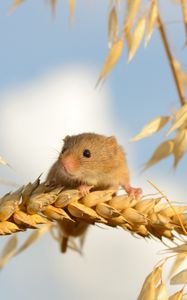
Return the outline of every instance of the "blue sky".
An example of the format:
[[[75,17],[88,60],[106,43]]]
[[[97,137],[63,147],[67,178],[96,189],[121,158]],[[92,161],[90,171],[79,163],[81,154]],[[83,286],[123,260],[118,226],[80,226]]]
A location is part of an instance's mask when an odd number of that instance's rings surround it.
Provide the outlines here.
[[[107,29],[108,1],[77,1],[75,21],[72,27],[69,22],[69,13],[67,1],[59,1],[56,18],[52,17],[49,5],[44,1],[26,0],[10,17],[7,12],[12,1],[0,1],[0,35],[1,39],[0,62],[0,151],[15,167],[16,173],[2,166],[0,176],[21,183],[33,179],[48,167],[56,154],[52,149],[59,150],[62,133],[74,130],[87,131],[93,128],[108,134],[115,133],[126,148],[134,184],[142,186],[146,192],[153,191],[146,182],[147,178],[151,179],[173,200],[186,200],[186,157],[182,160],[176,172],[171,171],[172,160],[170,158],[140,175],[140,167],[150,156],[155,148],[164,138],[163,132],[152,138],[129,145],[128,139],[137,133],[144,124],[158,115],[168,115],[174,107],[179,107],[178,97],[170,70],[158,32],[155,32],[146,50],[142,44],[137,54],[130,64],[127,63],[127,54],[125,50],[118,64],[108,78],[102,90],[91,92],[107,53]],[[10,262],[1,274],[1,294],[6,300],[15,299],[36,299],[36,290],[38,298],[71,299],[113,299],[117,294],[119,299],[133,300],[145,276],[159,259],[155,254],[161,247],[159,243],[135,239],[123,231],[94,229],[90,230],[85,247],[86,256],[83,258],[73,253],[63,256],[59,253],[55,243],[49,237],[45,237],[26,252]],[[174,54],[187,67],[186,48],[183,48],[184,38],[184,29],[179,22],[181,18],[179,7],[168,0],[162,3],[162,12]],[[106,288],[103,277],[109,282]],[[114,280],[118,281],[119,285],[114,287]],[[100,291],[95,298],[94,290]],[[170,24],[170,20],[174,20],[178,23]],[[52,126],[46,126],[54,123],[55,133]],[[1,194],[6,190],[2,185]],[[23,282],[22,287],[18,286],[18,282]],[[71,127],[71,117],[75,123]],[[0,244],[3,248],[4,237]],[[52,117],[45,112],[52,112]],[[142,270],[139,277],[137,270]],[[19,236],[20,240],[24,239],[23,235]],[[62,108],[62,119],[59,111]],[[67,96],[68,105],[64,100]],[[83,283],[86,282],[87,290]],[[147,261],[145,266],[145,256]]]

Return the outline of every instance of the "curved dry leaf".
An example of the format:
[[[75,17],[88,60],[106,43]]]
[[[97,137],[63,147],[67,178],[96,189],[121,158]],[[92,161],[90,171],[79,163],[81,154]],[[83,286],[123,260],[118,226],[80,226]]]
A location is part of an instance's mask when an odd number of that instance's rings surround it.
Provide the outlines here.
[[[170,269],[168,276],[169,279],[178,269],[185,260],[187,257],[187,253],[179,253],[176,257],[174,262],[171,268]]]
[[[148,168],[162,160],[172,154],[174,146],[174,144],[173,140],[169,140],[160,144],[155,151],[149,161],[145,164],[144,169],[144,170]]]
[[[160,300],[167,300],[168,298],[168,294],[167,289],[165,283],[161,282],[156,289],[156,292],[155,299]]]
[[[111,48],[112,44],[116,41],[118,34],[118,19],[116,10],[115,5],[111,10],[109,15],[108,26],[108,40],[109,48]]]
[[[170,284],[174,285],[181,284],[186,284],[187,282],[187,269],[185,269],[183,270],[171,278],[170,283]]]
[[[159,116],[152,120],[143,127],[139,134],[138,134],[129,140],[132,141],[137,141],[143,138],[148,137],[152,135],[162,129],[167,123],[170,119],[170,116]]]
[[[162,273],[162,266],[159,266],[153,270],[146,278],[144,282],[140,293],[137,300],[155,300],[156,289],[155,287],[161,279]]]
[[[154,0],[152,0],[150,10],[148,15],[148,19],[147,23],[145,39],[145,45],[146,47],[152,35],[154,27],[155,26],[158,14],[158,10],[156,1]]]
[[[175,139],[174,140],[174,147],[173,151],[174,159],[174,166],[175,168],[178,164],[178,163],[183,156],[187,150],[187,130],[185,129],[181,129],[183,130],[179,130],[177,134]]]
[[[178,291],[174,294],[169,297],[169,300],[182,300],[183,298],[183,290],[179,290],[181,291]]]
[[[129,49],[128,58],[128,62],[130,62],[134,56],[142,40],[145,29],[146,21],[145,16],[142,16],[139,20],[134,30],[134,32],[131,37]]]
[[[131,0],[127,2],[127,15],[126,17],[124,26],[129,28],[127,29],[130,31],[131,28],[135,19],[137,13],[141,3],[141,0],[135,0],[133,1]]]
[[[74,20],[75,10],[76,1],[74,0],[68,0],[69,6],[70,16],[70,20],[72,24]]]
[[[38,229],[31,233],[31,234],[26,240],[20,248],[16,251],[15,255],[17,255],[24,251],[25,250],[29,247],[38,239],[47,231],[49,230],[50,225],[47,225],[43,226],[39,229]]]
[[[184,125],[187,120],[187,103],[185,104],[177,111],[176,115],[176,119],[175,121],[169,130],[168,129],[167,135],[171,134],[170,133]]]
[[[112,46],[108,54],[103,67],[100,73],[99,78],[96,84],[97,87],[98,85],[101,81],[105,79],[105,78],[112,69],[119,59],[121,55],[123,47],[123,41],[122,39],[118,39]]]
[[[0,260],[0,269],[8,262],[15,253],[15,252],[17,245],[17,236],[15,235],[13,235],[8,241],[3,250],[2,253]]]

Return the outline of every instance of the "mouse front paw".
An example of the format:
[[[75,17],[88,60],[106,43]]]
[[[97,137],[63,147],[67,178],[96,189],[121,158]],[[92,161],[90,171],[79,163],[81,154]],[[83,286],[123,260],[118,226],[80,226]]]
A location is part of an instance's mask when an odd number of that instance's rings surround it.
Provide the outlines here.
[[[90,190],[93,186],[89,186],[85,184],[81,184],[78,188],[79,191],[81,192],[82,196],[87,196],[85,195],[89,194]]]
[[[139,199],[142,194],[142,189],[140,188],[136,188],[132,187],[129,185],[125,185],[123,186],[128,195],[134,197],[135,199]]]

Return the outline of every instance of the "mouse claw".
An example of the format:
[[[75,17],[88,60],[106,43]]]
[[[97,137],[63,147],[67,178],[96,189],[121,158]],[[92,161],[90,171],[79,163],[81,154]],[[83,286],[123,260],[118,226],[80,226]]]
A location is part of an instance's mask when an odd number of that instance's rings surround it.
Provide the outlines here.
[[[85,196],[89,194],[90,190],[93,186],[89,186],[85,184],[81,184],[78,188],[79,191],[81,192],[82,196]]]
[[[142,189],[140,188],[136,188],[132,187],[129,185],[124,185],[124,188],[128,195],[136,199],[137,200],[139,200],[142,194]]]

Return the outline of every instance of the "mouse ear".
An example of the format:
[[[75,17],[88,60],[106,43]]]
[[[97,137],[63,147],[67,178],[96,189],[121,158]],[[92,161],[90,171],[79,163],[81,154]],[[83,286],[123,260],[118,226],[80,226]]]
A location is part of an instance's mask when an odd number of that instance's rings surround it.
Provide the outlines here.
[[[108,142],[112,145],[117,145],[117,141],[115,137],[116,136],[111,136],[107,138]]]
[[[63,137],[63,141],[64,143],[67,142],[70,137],[68,134],[67,137],[66,135],[64,139]]]

